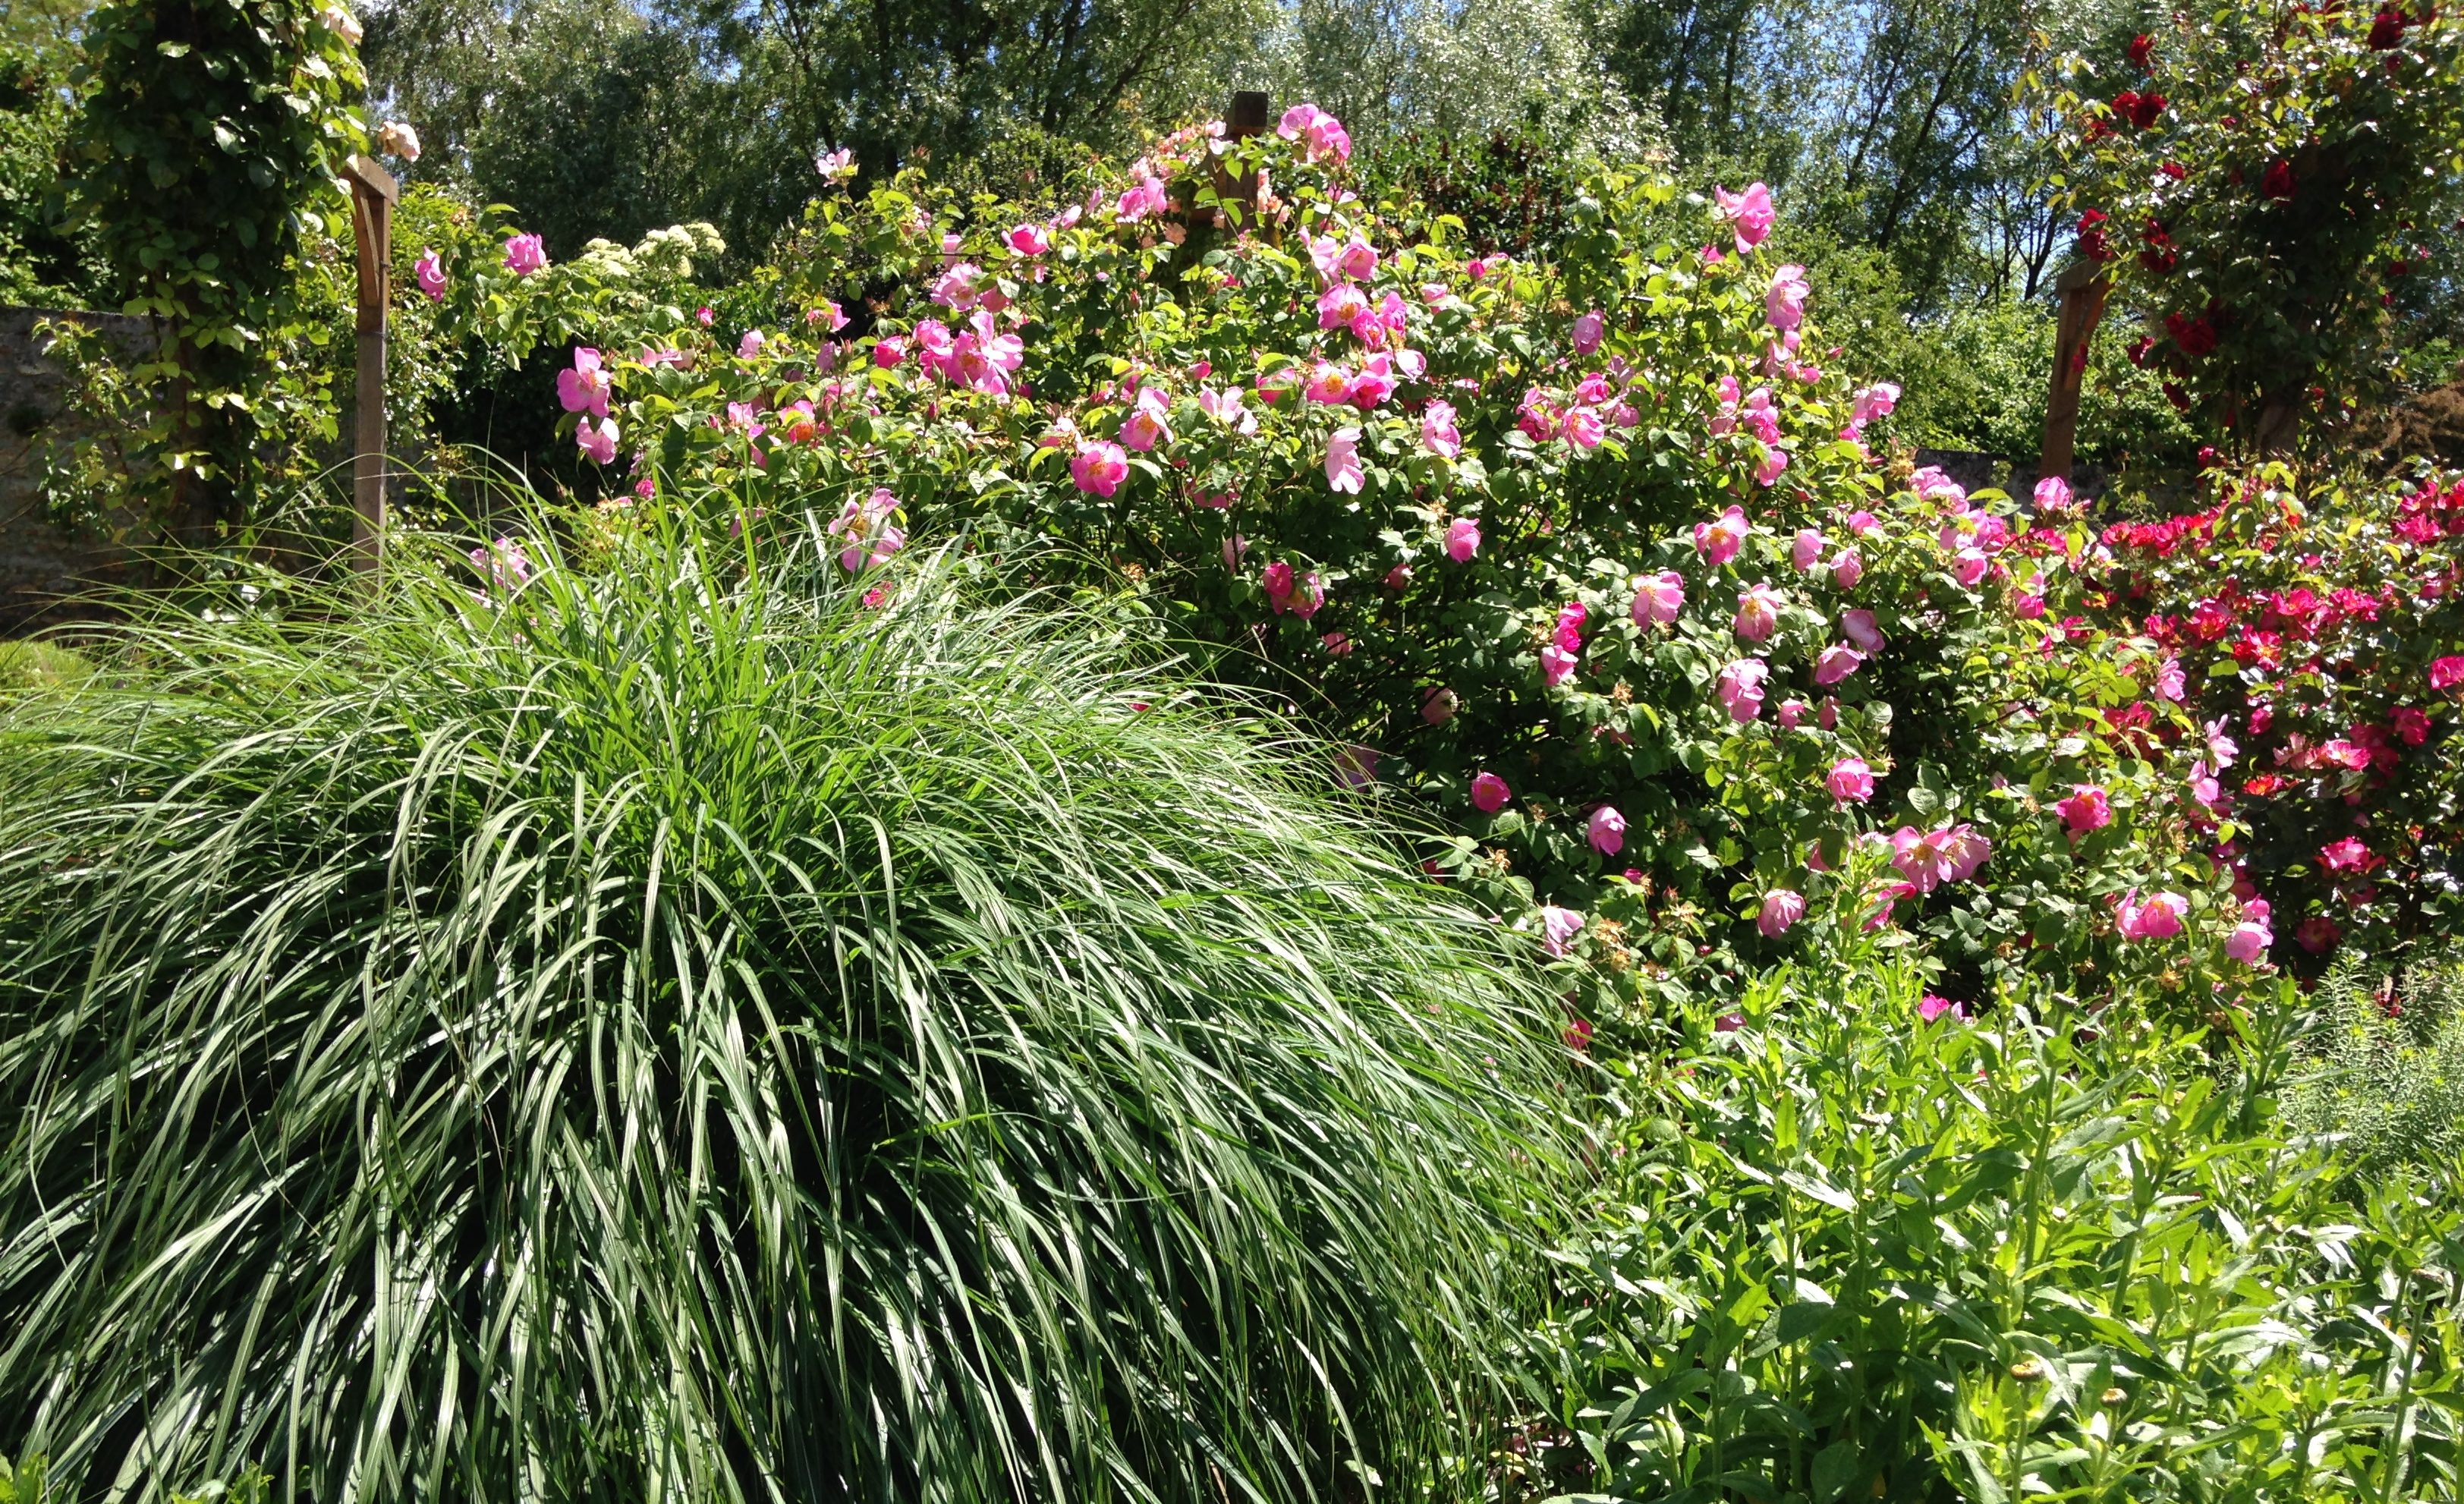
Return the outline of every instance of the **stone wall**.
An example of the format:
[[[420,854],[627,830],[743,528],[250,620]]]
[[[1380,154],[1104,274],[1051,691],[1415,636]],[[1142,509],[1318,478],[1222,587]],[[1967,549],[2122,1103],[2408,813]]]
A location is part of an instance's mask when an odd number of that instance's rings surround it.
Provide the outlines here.
[[[73,599],[81,593],[124,583],[131,564],[125,550],[55,527],[48,520],[40,486],[46,445],[75,440],[86,424],[69,401],[62,371],[43,353],[34,326],[39,321],[71,318],[105,328],[132,362],[149,354],[154,337],[146,320],[119,315],[0,307],[0,635],[14,634],[94,610]]]

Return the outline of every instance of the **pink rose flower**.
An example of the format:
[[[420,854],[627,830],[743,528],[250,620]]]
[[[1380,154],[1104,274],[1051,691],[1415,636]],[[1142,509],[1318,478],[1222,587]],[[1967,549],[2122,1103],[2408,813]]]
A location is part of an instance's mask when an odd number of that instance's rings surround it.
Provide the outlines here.
[[[1542,907],[1543,949],[1553,958],[1568,955],[1570,944],[1584,929],[1585,918],[1581,913],[1551,905]]]
[[[414,267],[415,279],[420,291],[432,301],[443,301],[449,282],[439,254],[431,248],[424,249]]]
[[[1449,687],[1431,687],[1424,692],[1420,714],[1424,721],[1433,725],[1441,724],[1453,717],[1459,706],[1458,696]]]
[[[1602,342],[1605,329],[1605,320],[1601,310],[1594,309],[1577,318],[1572,328],[1572,338],[1574,348],[1579,355],[1588,356],[1594,353]]]
[[[1841,618],[1841,630],[1859,651],[1870,656],[1880,652],[1886,640],[1876,625],[1874,612],[1869,609],[1859,608],[1843,611]]]
[[[2428,673],[2429,687],[2433,691],[2444,691],[2464,683],[2464,655],[2442,656],[2433,661]]]
[[[2071,795],[2055,803],[2053,807],[2062,819],[2070,835],[2075,837],[2109,825],[2112,817],[2109,796],[2101,786],[2089,785],[2075,785]]]
[[[1587,837],[1592,847],[1604,855],[1615,855],[1621,852],[1628,824],[1621,813],[1613,807],[1603,805],[1594,810],[1587,823]]]
[[[1791,552],[1792,564],[1800,572],[1810,572],[1819,561],[1825,542],[1823,535],[1817,528],[1801,528],[1793,539]]]
[[[1140,390],[1131,410],[1123,419],[1119,431],[1119,442],[1129,450],[1150,453],[1159,443],[1169,443],[1173,436],[1169,425],[1169,398],[1161,388],[1147,386]]]
[[[1485,813],[1495,813],[1504,807],[1510,797],[1510,790],[1505,781],[1493,773],[1483,771],[1473,778],[1470,787],[1470,799],[1475,807]]]
[[[2061,511],[2072,506],[2074,498],[2072,490],[2066,479],[2058,476],[2047,476],[2039,480],[2034,488],[2033,498],[2038,511]]]
[[[1856,673],[1864,660],[1864,656],[1846,645],[1833,644],[1823,649],[1817,659],[1814,679],[1817,687],[1834,685]]]
[[[2181,934],[2189,907],[2187,899],[2172,893],[2157,893],[2142,902],[2134,889],[2116,903],[2116,930],[2124,939],[2134,940],[2168,939]]]
[[[1695,524],[1694,537],[1698,550],[1706,563],[1714,566],[1727,564],[1736,556],[1751,528],[1740,506],[1731,506],[1711,522]]]
[[[1741,724],[1759,719],[1764,700],[1764,683],[1768,675],[1768,666],[1759,659],[1746,658],[1734,661],[1722,670],[1717,682],[1718,697],[1733,720]]]
[[[1742,592],[1732,625],[1737,636],[1755,642],[1767,640],[1775,629],[1784,603],[1783,598],[1765,581]]]
[[[1683,579],[1676,570],[1667,570],[1655,575],[1645,576],[1640,583],[1631,608],[1631,617],[1638,627],[1671,624],[1677,621],[1683,608],[1685,597]]]
[[[1770,191],[1764,183],[1756,181],[1740,193],[1730,193],[1723,188],[1714,188],[1718,216],[1732,225],[1737,249],[1750,252],[1768,236],[1775,221],[1775,210]]]
[[[601,352],[595,348],[576,346],[572,367],[559,372],[557,383],[560,404],[566,412],[586,412],[605,418],[612,390],[612,377],[604,367]]]
[[[1969,1017],[1965,1004],[1928,993],[1922,996],[1918,1011],[1922,1022],[1929,1025],[1947,1015],[1960,1022],[1966,1022]]]
[[[1861,579],[1864,568],[1860,554],[1855,548],[1844,548],[1830,561],[1829,568],[1834,582],[1841,588],[1854,588]]]
[[[1357,450],[1361,431],[1354,426],[1336,430],[1330,437],[1324,467],[1330,488],[1337,493],[1358,495],[1362,489],[1365,474]]]
[[[740,338],[737,352],[737,358],[741,360],[753,360],[761,354],[767,343],[766,338],[759,328],[749,330]]]
[[[1089,441],[1079,446],[1071,461],[1071,474],[1074,482],[1080,491],[1110,498],[1128,476],[1127,453],[1119,445],[1103,441]]]
[[[1475,556],[1482,541],[1482,534],[1476,521],[1468,518],[1456,518],[1449,523],[1445,537],[1444,551],[1448,558],[1458,564],[1466,563]]]
[[[1826,778],[1826,786],[1836,801],[1843,805],[1850,803],[1863,803],[1870,800],[1875,790],[1875,782],[1868,764],[1859,757],[1845,757],[1835,763]]]
[[[1432,400],[1423,410],[1421,421],[1421,442],[1429,452],[1442,458],[1452,459],[1460,454],[1463,443],[1457,425],[1457,410],[1451,405],[1440,400]]]
[[[599,465],[612,464],[620,435],[619,427],[612,418],[602,416],[594,424],[590,416],[585,414],[576,428],[576,443],[581,452]]]
[[[2271,905],[2264,899],[2253,899],[2243,904],[2243,917],[2227,938],[2225,948],[2230,959],[2244,964],[2262,964],[2275,940],[2271,923]]]
[[[1030,223],[1017,226],[1010,231],[1006,237],[1007,244],[1016,254],[1025,257],[1041,256],[1050,249],[1050,241],[1046,230],[1042,226]]]
[[[1782,265],[1776,272],[1766,295],[1766,317],[1772,327],[1784,331],[1795,330],[1802,321],[1805,303],[1811,293],[1811,285],[1803,266],[1793,263]]]
[[[1573,673],[1578,661],[1577,653],[1552,641],[1541,647],[1539,656],[1543,670],[1545,683],[1551,688],[1559,685]]]
[[[1782,935],[1804,916],[1807,907],[1804,896],[1793,890],[1777,889],[1766,895],[1756,920],[1758,930],[1765,938],[1775,939]]]
[[[523,234],[518,233],[509,237],[504,246],[504,263],[517,276],[525,276],[545,269],[548,264],[542,237],[535,233]]]

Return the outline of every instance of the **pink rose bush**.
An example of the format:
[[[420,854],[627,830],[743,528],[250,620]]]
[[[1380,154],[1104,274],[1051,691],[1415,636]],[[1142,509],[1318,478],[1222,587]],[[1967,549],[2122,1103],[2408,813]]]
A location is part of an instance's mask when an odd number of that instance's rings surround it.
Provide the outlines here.
[[[968,210],[915,172],[817,199],[770,269],[709,325],[669,315],[704,298],[633,302],[569,266],[479,287],[598,359],[573,367],[568,411],[618,427],[660,496],[714,498],[763,528],[827,527],[849,573],[898,572],[914,531],[1129,597],[1208,652],[1216,676],[1297,699],[1341,747],[1346,780],[1416,801],[1452,829],[1428,859],[1438,876],[1541,939],[1590,1019],[1613,1021],[1710,990],[1749,964],[1849,944],[1917,942],[1973,997],[1999,975],[2248,977],[2224,946],[2247,922],[2223,858],[2186,875],[2145,852],[2190,848],[2212,825],[2189,764],[2217,765],[2188,704],[2157,696],[2153,655],[2068,608],[2034,620],[2019,603],[2065,596],[2097,545],[2081,520],[1896,468],[1857,436],[1899,401],[1899,388],[1824,371],[1812,275],[1763,249],[1775,212],[1761,184],[1700,210],[1699,251],[1660,252],[1669,184],[1603,172],[1585,186],[1605,234],[1573,236],[1552,261],[1474,254],[1429,206],[1359,193],[1351,139],[1324,111],[1296,106],[1274,133],[1234,142],[1212,124],[1178,131],[1058,200]],[[2165,955],[2123,941],[2105,919],[2132,890],[2183,896],[2182,934]],[[2113,829],[2076,843],[2057,803],[2089,784],[2111,793]],[[1256,203],[1223,204],[1222,184],[1257,182]],[[765,331],[749,352],[718,330]]]

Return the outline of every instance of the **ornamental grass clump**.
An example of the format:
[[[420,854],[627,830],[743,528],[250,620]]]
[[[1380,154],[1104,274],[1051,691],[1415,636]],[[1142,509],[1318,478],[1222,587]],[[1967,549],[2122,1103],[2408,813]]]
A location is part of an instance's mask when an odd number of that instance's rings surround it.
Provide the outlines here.
[[[1513,1310],[1550,1166],[1553,1020],[1493,952],[1489,925],[1456,910],[1252,723],[1241,730],[1167,674],[1095,649],[1088,622],[977,604],[927,565],[839,585],[830,538],[749,545],[652,517],[581,564],[539,541],[401,567],[384,601],[320,620],[164,624],[129,631],[110,686],[0,710],[0,1440],[71,1486],[181,1487],[261,1466],[294,1498],[1353,1498],[1443,1470],[1489,1390],[1466,1356]]]

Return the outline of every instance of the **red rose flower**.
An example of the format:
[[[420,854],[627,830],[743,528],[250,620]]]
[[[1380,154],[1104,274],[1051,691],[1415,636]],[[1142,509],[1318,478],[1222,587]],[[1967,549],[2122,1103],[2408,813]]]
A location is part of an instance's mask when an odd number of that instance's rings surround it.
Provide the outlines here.
[[[2153,37],[2145,33],[2134,36],[2127,49],[2127,55],[2132,64],[2142,72],[2147,72],[2151,65]]]
[[[2279,158],[2267,168],[2262,180],[2261,189],[2264,197],[2276,201],[2290,201],[2295,195],[2295,178],[2289,163]]]

